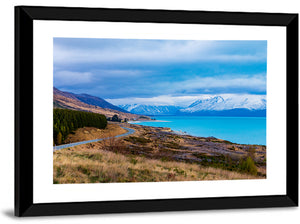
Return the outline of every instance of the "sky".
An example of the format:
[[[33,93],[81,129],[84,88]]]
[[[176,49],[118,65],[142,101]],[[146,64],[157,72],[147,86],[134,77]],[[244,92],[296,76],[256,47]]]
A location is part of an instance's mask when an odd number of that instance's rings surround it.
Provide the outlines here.
[[[222,95],[226,94],[243,95],[247,94],[254,95],[266,95],[267,49],[267,41],[261,40],[250,41],[178,40],[115,39],[72,38],[53,38],[54,86],[61,90],[80,94],[84,93],[100,97],[116,104],[139,103],[143,101],[154,104],[158,102],[168,105],[178,105],[204,95]]]

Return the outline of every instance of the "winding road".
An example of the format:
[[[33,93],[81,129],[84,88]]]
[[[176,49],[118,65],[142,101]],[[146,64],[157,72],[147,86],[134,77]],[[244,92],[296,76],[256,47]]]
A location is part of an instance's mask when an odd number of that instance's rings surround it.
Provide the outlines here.
[[[96,142],[108,139],[115,137],[115,138],[127,136],[134,133],[136,131],[133,129],[124,127],[120,127],[122,128],[126,130],[127,130],[127,132],[123,134],[111,137],[109,137],[97,139],[90,140],[78,142],[67,144],[56,146],[53,147],[53,151],[55,151],[66,148],[79,145],[84,144],[90,143],[92,142]]]

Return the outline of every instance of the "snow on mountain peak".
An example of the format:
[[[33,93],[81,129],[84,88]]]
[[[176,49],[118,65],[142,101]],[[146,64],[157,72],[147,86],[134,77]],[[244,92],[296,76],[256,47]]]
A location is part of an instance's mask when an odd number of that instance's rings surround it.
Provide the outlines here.
[[[241,95],[243,96],[229,95],[229,94],[222,97],[223,96],[212,96],[208,98],[202,99],[200,99],[196,101],[186,108],[179,110],[182,112],[186,112],[191,113],[199,111],[210,110],[220,111],[223,110],[240,109],[257,110],[261,110],[266,109],[266,97],[263,95]]]
[[[194,101],[187,101],[187,106],[182,106],[182,102],[180,100],[180,105],[176,105],[176,103],[171,105],[159,105],[147,103],[136,103],[119,105],[119,107],[132,113],[140,114],[153,115],[171,115],[181,113],[192,113],[204,111],[218,111],[238,109],[246,109],[251,111],[260,110],[266,110],[266,95],[254,95],[246,94],[242,95],[232,94],[223,94],[221,95],[201,95],[194,98]]]

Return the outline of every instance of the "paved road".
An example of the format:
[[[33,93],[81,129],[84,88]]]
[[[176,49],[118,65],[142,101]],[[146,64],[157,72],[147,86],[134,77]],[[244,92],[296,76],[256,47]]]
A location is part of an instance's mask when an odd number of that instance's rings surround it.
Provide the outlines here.
[[[66,148],[79,145],[83,144],[87,144],[88,143],[101,141],[103,140],[113,138],[111,137],[106,137],[108,138],[103,138],[91,140],[84,141],[73,143],[67,144],[56,146],[53,147],[53,151],[55,151]],[[122,128],[126,130],[127,130],[127,132],[123,134],[115,136],[114,136],[115,138],[122,137],[132,134],[136,131],[135,130],[130,128],[122,127],[120,128]]]

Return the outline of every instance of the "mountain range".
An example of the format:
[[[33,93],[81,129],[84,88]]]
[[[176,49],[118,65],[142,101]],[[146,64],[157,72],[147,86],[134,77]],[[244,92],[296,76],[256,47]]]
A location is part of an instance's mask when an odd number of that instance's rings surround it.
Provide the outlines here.
[[[151,115],[173,115],[177,114],[179,109],[181,109],[181,107],[175,106],[169,106],[165,105],[161,106],[150,105],[138,104],[128,104],[124,105],[119,105],[119,107],[124,109],[129,112],[136,114]]]
[[[111,109],[123,112],[129,112],[108,102],[101,98],[93,96],[86,94],[76,94],[68,92],[65,92],[61,91],[54,87],[53,90],[54,94],[60,94],[60,95],[74,99],[76,99],[84,103],[91,105],[98,106],[98,107]]]
[[[140,115],[133,114],[110,103],[101,98],[85,94],[76,94],[62,91],[54,87],[53,90],[53,108],[60,108],[76,110],[84,111],[103,114],[107,117],[111,117],[117,114],[120,119],[125,119],[132,120],[139,119]]]
[[[266,116],[266,95],[236,95],[214,96],[206,96],[204,95],[189,105],[185,107],[181,106],[167,105],[155,105],[137,104],[133,104],[117,105],[121,108],[132,113],[138,114],[149,115],[192,115],[215,116]]]
[[[142,104],[141,103],[114,105],[104,99],[86,94],[78,94],[62,91],[54,87],[53,90],[53,105],[57,108],[63,108],[86,111],[103,114],[107,117],[111,117],[116,114],[122,119],[134,120],[140,118],[140,115],[182,115],[191,116],[195,115],[202,116],[257,116],[262,117],[266,116],[266,95],[235,95],[231,94],[219,95],[204,95],[200,96],[193,102],[186,106],[178,105],[164,105]]]

